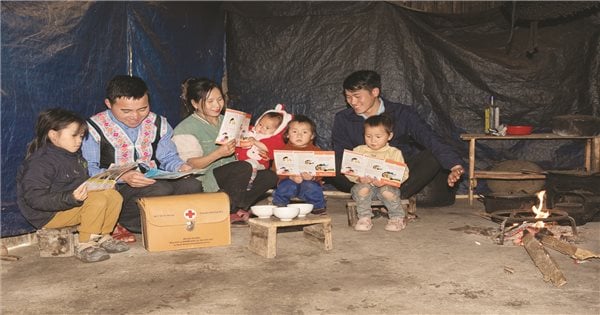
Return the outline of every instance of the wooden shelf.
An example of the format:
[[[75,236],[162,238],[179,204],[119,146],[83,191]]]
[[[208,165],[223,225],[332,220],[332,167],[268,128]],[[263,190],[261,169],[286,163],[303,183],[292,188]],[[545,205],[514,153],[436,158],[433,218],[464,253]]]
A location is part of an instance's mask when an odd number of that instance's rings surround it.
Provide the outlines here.
[[[545,179],[547,175],[541,174],[532,174],[519,172],[499,171],[474,171],[473,178],[498,179],[514,180],[533,179]]]
[[[596,137],[594,136],[561,136],[551,133],[534,133],[529,135],[513,135],[497,136],[485,134],[461,134],[460,137],[463,140],[470,140],[474,139],[481,140],[566,140],[587,139],[591,139]]]
[[[491,179],[514,180],[542,180],[546,178],[545,174],[540,174],[519,172],[497,171],[485,171],[475,170],[476,152],[476,141],[481,140],[579,140],[585,140],[584,159],[584,167],[588,172],[593,171],[600,171],[600,136],[561,136],[551,133],[535,133],[528,135],[516,135],[498,136],[483,134],[461,134],[460,138],[469,142],[469,204],[473,204],[474,191],[477,185],[477,179]]]

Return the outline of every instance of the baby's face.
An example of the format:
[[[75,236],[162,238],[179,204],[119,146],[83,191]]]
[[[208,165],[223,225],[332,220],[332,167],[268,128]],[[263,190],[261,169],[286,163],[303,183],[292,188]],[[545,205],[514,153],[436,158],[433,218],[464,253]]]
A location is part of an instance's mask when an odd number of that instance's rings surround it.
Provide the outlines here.
[[[364,137],[366,145],[373,150],[377,150],[382,148],[386,145],[393,135],[387,132],[383,126],[365,126],[365,132]]]
[[[310,123],[305,123],[293,121],[289,123],[288,128],[288,141],[297,147],[305,147],[312,142],[313,138],[314,140],[314,135],[312,131]]]
[[[280,123],[278,119],[270,117],[267,117],[263,116],[256,124],[254,128],[255,132],[259,134],[266,135],[271,135],[276,131],[279,126]]]

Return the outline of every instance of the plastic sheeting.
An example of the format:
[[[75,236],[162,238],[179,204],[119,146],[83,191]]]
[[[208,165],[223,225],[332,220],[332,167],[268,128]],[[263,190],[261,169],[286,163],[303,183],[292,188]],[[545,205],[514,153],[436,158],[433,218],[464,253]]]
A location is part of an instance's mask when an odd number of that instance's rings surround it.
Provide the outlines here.
[[[538,30],[538,53],[531,58],[526,57],[529,29],[521,27],[516,29],[510,54],[505,53],[510,31],[510,23],[499,9],[468,16],[444,16],[414,12],[386,2],[318,2],[249,4],[239,3],[227,5],[227,63],[229,90],[233,107],[252,112],[255,116],[278,103],[285,103],[289,112],[306,114],[317,122],[319,146],[331,148],[330,137],[334,114],[347,106],[343,98],[342,81],[353,71],[365,69],[377,70],[382,76],[382,93],[385,98],[411,105],[450,143],[460,149],[466,165],[468,161],[468,144],[458,138],[460,133],[482,133],[484,108],[492,94],[501,110],[501,122],[507,124],[532,124],[535,132],[551,132],[549,123],[554,116],[574,113],[599,116],[600,112],[600,17],[597,13]],[[568,141],[480,141],[477,148],[477,169],[486,169],[496,162],[508,159],[522,159],[536,162],[545,169],[583,166],[583,143]],[[460,193],[465,191],[466,181],[462,182]]]
[[[477,133],[483,130],[483,109],[489,96],[494,95],[501,109],[503,123],[535,125],[535,132],[548,131],[551,117],[564,114],[600,115],[600,26],[600,18],[597,14],[538,29],[538,53],[531,59],[526,57],[528,28],[517,28],[510,54],[504,53],[511,23],[497,10],[466,17],[436,16],[410,11],[386,2],[252,2],[226,3],[227,29],[223,29],[224,12],[219,10],[221,4],[205,2],[2,2],[2,213],[2,236],[24,233],[30,228],[19,215],[15,205],[14,180],[16,169],[23,159],[26,144],[33,136],[33,125],[38,111],[51,106],[63,106],[87,116],[103,109],[104,86],[113,75],[130,72],[145,79],[150,87],[153,110],[167,116],[174,126],[180,119],[179,84],[188,75],[205,76],[221,81],[223,67],[223,43],[225,36],[230,106],[258,115],[278,103],[285,103],[290,112],[307,114],[318,123],[318,144],[329,149],[333,114],[345,107],[341,85],[347,74],[360,69],[374,69],[383,76],[383,97],[412,105],[443,136],[460,150],[466,162],[468,146],[457,136],[463,132]],[[523,159],[537,162],[544,168],[578,167],[583,164],[582,145],[574,142],[490,141],[478,144],[478,168],[485,168],[500,160]]]
[[[20,214],[15,203],[16,198],[15,181],[16,170],[23,160],[27,143],[33,138],[35,121],[38,112],[51,107],[59,106],[73,110],[86,117],[105,109],[104,92],[106,84],[114,75],[131,73],[144,79],[149,86],[152,110],[166,116],[173,126],[181,120],[180,83],[188,76],[205,76],[220,82],[224,66],[224,14],[219,3],[207,2],[1,2],[2,106],[2,204],[1,219],[2,237],[21,234],[34,230]]]

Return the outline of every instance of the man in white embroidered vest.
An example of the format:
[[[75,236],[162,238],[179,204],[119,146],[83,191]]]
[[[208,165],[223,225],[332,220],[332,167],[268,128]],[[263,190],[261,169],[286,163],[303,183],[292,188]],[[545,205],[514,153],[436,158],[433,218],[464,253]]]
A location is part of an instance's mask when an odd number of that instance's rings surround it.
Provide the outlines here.
[[[101,172],[113,165],[120,165],[133,162],[139,162],[149,166],[167,171],[186,171],[192,168],[179,157],[175,144],[171,140],[173,130],[164,117],[151,112],[147,85],[140,77],[119,75],[111,79],[107,85],[105,103],[108,109],[88,118],[89,134],[82,144],[82,154],[88,162],[88,170],[91,176]],[[174,180],[156,180],[145,177],[143,173],[136,169],[122,175],[117,185],[117,189],[123,197],[123,205],[117,226],[112,237],[128,242],[135,242],[135,236],[129,232],[141,233],[140,213],[137,202],[140,197],[185,194],[202,192],[201,182],[191,177]]]

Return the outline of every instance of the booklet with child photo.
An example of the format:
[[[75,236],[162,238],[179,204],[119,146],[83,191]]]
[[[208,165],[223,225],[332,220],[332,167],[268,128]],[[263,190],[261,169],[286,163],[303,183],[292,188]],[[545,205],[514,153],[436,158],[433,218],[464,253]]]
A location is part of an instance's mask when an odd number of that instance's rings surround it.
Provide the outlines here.
[[[345,150],[342,158],[341,171],[342,174],[361,177],[368,176],[384,181],[388,185],[396,187],[400,187],[404,173],[406,168],[406,164],[401,162],[391,160],[387,160],[371,157],[349,150]]]
[[[328,177],[335,176],[335,155],[334,151],[305,151],[283,150],[274,150],[274,163],[277,175],[299,175],[304,172],[312,174],[315,176],[324,177]]]
[[[113,189],[118,179],[125,173],[137,167],[139,163],[134,162],[116,166],[111,166],[110,168],[87,179],[85,183],[88,191],[97,191],[102,190]]]
[[[239,146],[240,140],[245,137],[249,130],[249,126],[251,118],[251,114],[232,109],[226,109],[223,122],[221,125],[219,132],[215,141],[216,144],[224,144],[232,140],[236,139],[236,146]]]

